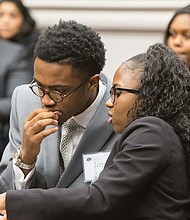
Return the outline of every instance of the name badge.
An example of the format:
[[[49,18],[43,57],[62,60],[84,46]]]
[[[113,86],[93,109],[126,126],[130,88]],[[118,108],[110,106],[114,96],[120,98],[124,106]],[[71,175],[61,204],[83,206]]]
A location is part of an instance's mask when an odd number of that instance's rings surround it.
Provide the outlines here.
[[[83,154],[83,158],[84,174],[85,182],[90,182],[97,179],[99,176],[99,175],[103,169],[107,159],[110,153],[111,152],[100,152],[96,153],[88,154]]]

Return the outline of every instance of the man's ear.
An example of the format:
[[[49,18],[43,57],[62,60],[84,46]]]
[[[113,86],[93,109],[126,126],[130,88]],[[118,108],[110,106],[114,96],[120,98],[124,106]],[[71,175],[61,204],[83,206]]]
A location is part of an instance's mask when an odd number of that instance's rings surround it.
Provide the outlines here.
[[[89,91],[93,91],[95,89],[99,86],[99,82],[100,76],[99,74],[96,74],[92,76],[89,81]]]

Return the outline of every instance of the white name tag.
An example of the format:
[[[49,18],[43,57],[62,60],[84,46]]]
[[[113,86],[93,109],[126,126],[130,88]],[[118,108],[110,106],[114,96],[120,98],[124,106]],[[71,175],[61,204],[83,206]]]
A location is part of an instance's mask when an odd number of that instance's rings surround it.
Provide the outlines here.
[[[84,174],[85,182],[91,182],[91,181],[96,179],[100,176],[99,175],[103,169],[106,161],[110,153],[111,152],[99,152],[97,153],[87,154],[83,154],[83,158]]]

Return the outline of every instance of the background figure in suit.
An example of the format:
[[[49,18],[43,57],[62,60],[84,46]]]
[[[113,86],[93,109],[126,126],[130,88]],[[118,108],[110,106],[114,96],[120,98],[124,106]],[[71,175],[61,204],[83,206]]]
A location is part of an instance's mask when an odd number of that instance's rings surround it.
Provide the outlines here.
[[[120,65],[115,74],[111,91],[111,98],[105,103],[109,108],[108,113],[110,117],[108,122],[112,123],[114,131],[123,134],[115,144],[107,161],[104,169],[101,173],[98,179],[89,186],[69,189],[37,189],[10,191],[0,195],[0,211],[7,211],[9,220],[43,220],[41,219],[50,220],[73,219],[77,218],[86,219],[99,219],[120,220],[125,219],[129,220],[133,219],[176,220],[187,220],[190,209],[188,206],[190,202],[190,148],[190,132],[189,128],[190,122],[190,77],[188,69],[184,62],[170,49],[164,44],[156,44],[149,47],[146,53],[135,56]],[[6,207],[5,206],[5,195],[6,197]]]
[[[165,32],[164,41],[166,45],[167,45],[177,53],[182,59],[186,61],[190,69],[190,5],[187,5],[187,6],[177,10],[171,19],[169,23]]]
[[[18,0],[0,0],[0,38],[3,39],[18,43],[24,46],[27,54],[27,56],[31,70],[31,79],[33,75],[34,48],[36,43],[39,36],[39,32],[36,27],[36,23],[34,19],[32,17],[30,13],[28,8],[24,5],[22,1]]]
[[[40,37],[35,49],[34,79],[30,85],[26,85],[16,88],[12,97],[12,109],[10,123],[10,141],[3,156],[0,166],[0,192],[5,191],[8,189],[20,189],[32,187],[52,188],[53,187],[71,187],[89,184],[84,178],[82,154],[87,153],[93,153],[101,151],[110,151],[114,143],[119,135],[115,134],[111,126],[107,124],[108,117],[105,102],[109,96],[109,92],[111,87],[111,83],[107,77],[101,73],[105,63],[105,50],[104,45],[98,33],[86,26],[73,21],[60,21],[59,24],[47,29]],[[63,163],[59,149],[62,132],[61,130],[62,124],[72,117],[78,123],[79,127],[75,130],[69,140],[68,145],[67,157],[70,161],[66,168]],[[13,163],[12,159],[15,151],[19,147],[22,155]],[[65,169],[64,173],[60,179],[60,167]],[[28,165],[23,167],[19,162],[19,160]]]
[[[4,148],[8,142],[8,138],[9,120],[11,105],[11,97],[12,93],[15,88],[16,87],[22,84],[29,83],[31,79],[30,70],[28,67],[28,61],[27,63],[26,53],[23,47],[12,42],[1,40],[0,41],[0,160],[2,155]]]

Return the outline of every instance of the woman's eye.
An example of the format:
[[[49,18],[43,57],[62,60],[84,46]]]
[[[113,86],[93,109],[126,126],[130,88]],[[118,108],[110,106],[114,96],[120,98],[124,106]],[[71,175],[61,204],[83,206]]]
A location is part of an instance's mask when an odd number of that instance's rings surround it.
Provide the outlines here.
[[[175,37],[176,35],[177,34],[173,32],[169,32],[169,36],[171,37]]]
[[[185,36],[185,38],[190,39],[190,33],[187,33],[183,36]]]
[[[120,91],[117,91],[116,94],[117,97],[119,97],[121,93]]]

